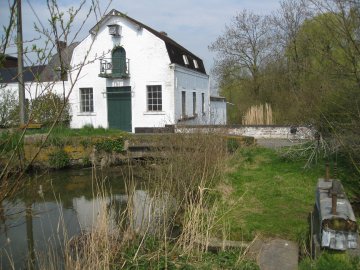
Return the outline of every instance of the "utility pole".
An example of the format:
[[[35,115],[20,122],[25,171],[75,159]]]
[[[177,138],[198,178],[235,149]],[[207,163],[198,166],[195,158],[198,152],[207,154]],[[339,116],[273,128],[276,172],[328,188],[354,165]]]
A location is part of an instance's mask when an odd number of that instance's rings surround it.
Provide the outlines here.
[[[25,89],[23,75],[23,47],[22,26],[22,19],[21,4],[21,0],[16,0],[17,2],[17,41],[18,63],[18,80],[19,96],[20,118],[20,125],[24,125],[26,120],[25,98]]]

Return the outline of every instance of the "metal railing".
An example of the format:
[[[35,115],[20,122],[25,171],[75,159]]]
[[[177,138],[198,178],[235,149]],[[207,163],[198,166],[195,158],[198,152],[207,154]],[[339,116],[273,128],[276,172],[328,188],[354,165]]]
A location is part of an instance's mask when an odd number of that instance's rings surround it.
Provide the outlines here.
[[[100,71],[99,75],[100,77],[111,78],[126,78],[130,77],[130,60],[128,59],[124,62],[123,63],[122,59],[110,58],[103,58],[101,59],[100,60]]]

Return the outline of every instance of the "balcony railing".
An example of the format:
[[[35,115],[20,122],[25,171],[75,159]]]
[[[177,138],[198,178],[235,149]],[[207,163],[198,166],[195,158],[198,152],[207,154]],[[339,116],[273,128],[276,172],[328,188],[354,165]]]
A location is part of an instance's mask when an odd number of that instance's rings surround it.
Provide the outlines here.
[[[130,60],[128,59],[127,58],[125,62],[123,59],[111,58],[104,58],[100,59],[100,70],[99,77],[108,78],[129,78],[130,76]]]

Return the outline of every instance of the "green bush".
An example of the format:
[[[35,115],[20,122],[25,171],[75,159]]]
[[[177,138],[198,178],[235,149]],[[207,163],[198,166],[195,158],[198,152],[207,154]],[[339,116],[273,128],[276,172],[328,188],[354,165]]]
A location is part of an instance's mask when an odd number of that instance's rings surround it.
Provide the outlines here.
[[[15,92],[12,91],[8,89],[1,87],[0,88],[0,127],[6,127],[15,126],[20,123],[19,122],[19,110],[18,101],[17,101]]]
[[[65,168],[69,166],[70,164],[70,159],[68,155],[65,151],[61,149],[49,155],[49,164],[51,168],[58,169]]]
[[[21,135],[19,132],[16,132],[12,133],[8,131],[3,131],[5,132],[0,132],[0,151],[3,152],[9,152],[13,150],[14,150],[20,139]]]
[[[96,150],[100,151],[104,151],[110,153],[114,151],[115,152],[119,153],[123,151],[124,149],[124,141],[125,141],[123,137],[120,137],[116,138],[107,138],[102,140],[95,143]]]
[[[46,126],[52,124],[57,118],[61,110],[64,105],[64,99],[59,95],[50,92],[36,98],[31,102],[30,111],[31,117],[30,121],[33,122],[42,124]],[[59,123],[64,124],[66,127],[70,122],[71,118],[70,111],[70,106],[67,102],[64,109],[59,119]]]

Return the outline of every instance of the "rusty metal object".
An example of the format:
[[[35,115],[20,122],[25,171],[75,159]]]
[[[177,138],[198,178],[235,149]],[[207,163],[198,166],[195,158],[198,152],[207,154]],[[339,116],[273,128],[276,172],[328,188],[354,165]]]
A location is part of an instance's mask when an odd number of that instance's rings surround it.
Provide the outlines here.
[[[337,207],[337,193],[333,191],[332,190],[331,196],[332,194],[332,209],[331,213],[334,215],[336,215],[337,211],[336,213]]]
[[[337,180],[332,180],[332,187],[330,193],[331,193],[332,203],[332,209],[331,213],[334,215],[338,214],[337,213],[337,194],[339,194],[343,193],[343,191],[341,183]]]

